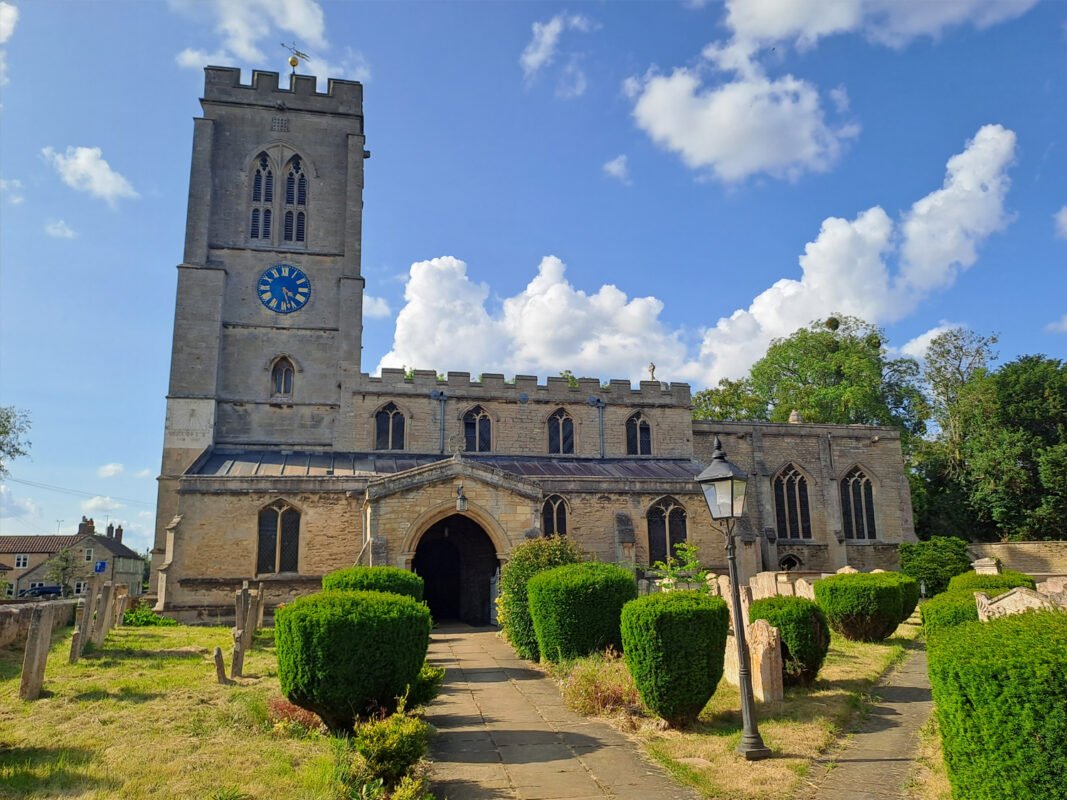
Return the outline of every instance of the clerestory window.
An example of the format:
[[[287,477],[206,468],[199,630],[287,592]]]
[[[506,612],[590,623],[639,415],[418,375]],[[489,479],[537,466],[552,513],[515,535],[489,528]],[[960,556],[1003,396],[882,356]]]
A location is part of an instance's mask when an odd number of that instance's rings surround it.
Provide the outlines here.
[[[464,414],[464,426],[465,450],[469,452],[490,452],[492,447],[491,419],[485,410],[480,406],[476,406]]]
[[[567,503],[561,495],[550,495],[544,502],[542,508],[542,532],[544,536],[562,536],[567,534]]]
[[[282,499],[259,511],[258,530],[257,574],[268,574],[298,571],[299,551],[300,512]]]
[[[574,423],[572,418],[564,409],[560,408],[548,419],[548,454],[571,454],[575,453],[574,438]]]
[[[390,402],[375,414],[375,450],[404,450],[405,424],[405,418],[403,414],[394,403]]]
[[[636,412],[627,419],[626,428],[627,455],[651,455],[651,427],[649,423],[643,416],[641,412]]]

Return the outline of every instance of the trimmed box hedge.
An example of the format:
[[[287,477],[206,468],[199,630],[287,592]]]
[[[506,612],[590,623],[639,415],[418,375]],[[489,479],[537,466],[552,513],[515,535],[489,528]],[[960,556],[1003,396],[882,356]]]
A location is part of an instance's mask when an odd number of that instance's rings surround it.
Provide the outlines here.
[[[749,607],[749,622],[763,619],[779,630],[783,662],[783,677],[785,685],[809,685],[815,680],[828,652],[830,641],[830,632],[825,614],[816,602],[804,598],[785,596],[776,596],[753,601]]]
[[[954,577],[949,581],[948,591],[968,590],[972,591],[1009,590],[1013,588],[1022,587],[1036,590],[1036,584],[1033,578],[1023,573],[1010,571],[1005,571],[997,575],[980,575],[972,571]]]
[[[413,572],[395,567],[381,566],[355,566],[328,573],[322,577],[323,590],[377,591],[394,593],[411,597],[417,601],[423,601],[424,583],[422,578]]]
[[[819,605],[823,610],[832,629],[850,640],[872,642],[885,640],[900,624],[903,605],[901,583],[894,573],[849,573],[831,576],[816,581],[813,588]]]
[[[967,622],[978,622],[977,604],[974,591],[969,589],[945,592],[923,603],[920,608],[924,632],[929,633],[939,629],[957,626]],[[986,590],[989,597],[995,597],[1008,591],[1007,589]]]
[[[502,569],[499,583],[498,620],[505,637],[520,657],[535,661],[539,660],[539,651],[528,602],[527,583],[534,575],[557,566],[582,562],[583,553],[573,542],[563,537],[554,536],[527,541],[513,549],[509,559]]]
[[[928,638],[929,672],[949,781],[957,800],[1067,800],[1067,614],[1057,610],[1002,617],[985,623],[968,623],[939,631]]]
[[[901,594],[901,611],[900,622],[902,623],[911,617],[917,606],[920,598],[920,589],[918,581],[908,575],[898,572],[885,572],[879,574],[890,576],[892,580],[896,580]]]
[[[971,557],[967,549],[968,543],[960,538],[948,536],[935,536],[928,541],[908,542],[901,543],[898,548],[901,566],[901,572],[925,584],[927,597],[946,591],[950,578],[971,570]]]
[[[330,591],[302,597],[275,611],[275,637],[281,689],[289,701],[318,715],[332,732],[350,732],[358,718],[383,710],[394,711],[397,701],[418,680],[427,652],[432,622],[427,606],[407,596],[370,591]]]
[[[621,629],[625,660],[643,701],[656,714],[673,726],[682,726],[694,721],[714,692],[722,676],[729,615],[725,600],[694,592],[680,591],[648,595],[626,603],[622,610]]]
[[[527,584],[529,606],[541,659],[556,662],[587,655],[610,646],[621,649],[620,616],[624,604],[637,597],[637,585],[633,574],[618,565],[595,562],[559,566],[534,576]]]

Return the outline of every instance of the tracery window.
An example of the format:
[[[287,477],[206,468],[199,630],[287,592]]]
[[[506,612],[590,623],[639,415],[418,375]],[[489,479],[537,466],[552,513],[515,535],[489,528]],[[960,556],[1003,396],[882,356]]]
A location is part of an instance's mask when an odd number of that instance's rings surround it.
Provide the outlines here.
[[[274,184],[273,171],[270,160],[267,154],[263,151],[257,158],[252,180],[250,222],[249,235],[250,239],[270,242],[271,238],[272,208],[274,200]]]
[[[550,495],[544,502],[542,508],[542,533],[546,536],[562,536],[567,534],[567,507],[565,499],[559,495]]]
[[[812,534],[807,483],[805,476],[792,464],[788,464],[775,477],[773,482],[777,532],[778,537],[784,539],[812,539]]]
[[[491,420],[489,416],[481,406],[476,406],[467,412],[464,417],[465,450],[469,452],[487,452],[491,451],[492,438],[491,433]]]
[[[298,571],[299,547],[300,512],[281,499],[259,511],[258,530],[257,574],[268,574]]]
[[[295,155],[289,162],[284,199],[285,210],[284,215],[283,240],[287,242],[304,243],[306,238],[306,213],[308,186],[307,176],[303,173],[301,158]]]
[[[872,481],[858,466],[850,470],[840,482],[841,505],[844,534],[846,539],[876,539],[876,532]]]
[[[627,455],[651,455],[651,426],[639,410],[627,419],[626,426]]]
[[[405,418],[403,414],[395,404],[390,402],[375,414],[375,450],[400,450],[404,449],[405,425]]]
[[[292,363],[288,358],[283,356],[275,361],[271,373],[271,398],[291,398],[293,393],[295,371]]]
[[[665,562],[668,554],[674,557],[676,545],[687,542],[687,515],[683,506],[674,497],[664,497],[650,507],[647,516],[649,547],[649,565],[658,561]]]
[[[574,445],[574,427],[573,418],[561,407],[548,419],[548,453],[553,454],[573,454],[575,450]]]

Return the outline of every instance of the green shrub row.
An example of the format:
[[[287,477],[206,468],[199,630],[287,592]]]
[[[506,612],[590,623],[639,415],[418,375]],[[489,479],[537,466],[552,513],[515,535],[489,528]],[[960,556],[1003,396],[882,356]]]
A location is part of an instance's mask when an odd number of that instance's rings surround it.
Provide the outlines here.
[[[637,597],[637,583],[632,573],[618,565],[594,562],[559,566],[536,575],[527,583],[528,601],[541,660],[557,662],[586,655],[610,647],[621,648],[620,617],[624,604]]]
[[[924,632],[928,634],[939,629],[957,626],[966,622],[978,622],[977,605],[973,590],[965,589],[945,592],[923,603],[920,610]],[[1009,590],[1003,589],[991,589],[986,591],[990,597],[995,597]]]
[[[621,626],[624,657],[643,701],[656,714],[673,726],[681,726],[695,720],[714,692],[722,675],[729,616],[725,600],[694,592],[681,591],[648,595],[628,602],[622,609]]]
[[[928,639],[929,673],[949,780],[956,800],[1067,800],[1067,613],[1052,611],[1009,616],[984,623],[967,623],[934,632]]]
[[[355,566],[328,573],[322,577],[322,590],[378,591],[394,593],[411,597],[417,601],[423,601],[424,585],[422,578],[412,571],[388,566]]]
[[[935,536],[928,541],[909,543],[901,543],[898,548],[902,572],[920,582],[925,583],[926,595],[930,597],[946,590],[950,579],[957,575],[968,571],[971,566],[971,557],[967,550],[967,541],[956,537]]]
[[[974,591],[1006,590],[1019,587],[1035,589],[1036,585],[1033,578],[1023,573],[1010,571],[1005,571],[996,575],[980,575],[973,571],[952,577],[948,586],[948,591],[957,591],[961,590]]]
[[[763,619],[780,631],[785,685],[810,685],[815,679],[826,657],[830,643],[830,632],[825,614],[816,602],[799,597],[777,596],[753,601],[749,607],[749,622]]]
[[[852,573],[835,575],[816,581],[814,587],[817,602],[823,610],[832,629],[850,640],[871,642],[885,640],[905,618],[905,610],[910,614],[915,606],[907,607],[914,580],[899,573],[881,573]]]
[[[303,597],[275,611],[275,633],[281,690],[290,701],[319,715],[332,732],[350,732],[357,718],[377,710],[393,711],[399,698],[417,681],[426,656],[432,624],[428,607],[410,597],[373,591],[329,591]]]
[[[520,657],[535,661],[540,660],[537,639],[529,609],[527,590],[527,583],[534,575],[557,566],[577,563],[582,560],[583,552],[571,541],[563,537],[548,537],[528,541],[514,548],[508,561],[502,568],[499,582],[498,621],[506,638]]]

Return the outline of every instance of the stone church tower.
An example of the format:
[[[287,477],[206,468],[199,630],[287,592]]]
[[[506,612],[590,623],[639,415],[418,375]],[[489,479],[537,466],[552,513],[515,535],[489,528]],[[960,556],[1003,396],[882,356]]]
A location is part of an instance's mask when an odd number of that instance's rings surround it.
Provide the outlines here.
[[[360,266],[365,150],[361,84],[331,79],[320,93],[314,77],[293,75],[284,88],[277,73],[253,71],[251,85],[242,84],[238,69],[208,67],[201,116],[195,120],[184,257],[179,272],[151,586],[158,610],[191,620],[230,610],[241,581],[263,582],[271,605],[317,589],[324,573],[355,563],[395,565],[419,572],[435,617],[483,623],[491,619],[494,575],[514,547],[529,537],[553,534],[570,536],[594,558],[647,568],[682,540],[695,544],[705,565],[724,566],[723,543],[693,479],[711,457],[713,438],[721,435],[731,459],[749,472],[751,483],[738,556],[743,574],[780,569],[809,576],[850,564],[865,569],[895,565],[897,542],[915,539],[898,432],[880,427],[692,421],[690,387],[683,383],[610,381],[482,374],[384,369],[379,377],[361,372],[362,280]]]

